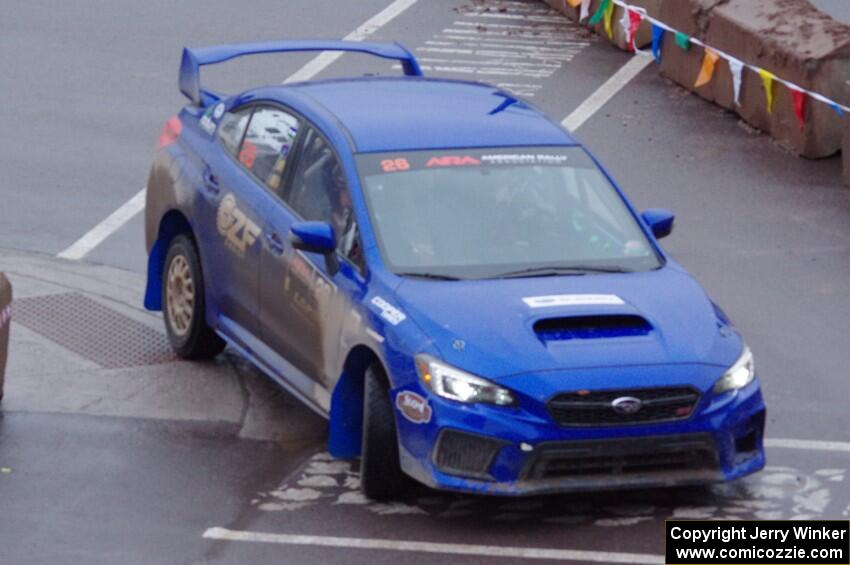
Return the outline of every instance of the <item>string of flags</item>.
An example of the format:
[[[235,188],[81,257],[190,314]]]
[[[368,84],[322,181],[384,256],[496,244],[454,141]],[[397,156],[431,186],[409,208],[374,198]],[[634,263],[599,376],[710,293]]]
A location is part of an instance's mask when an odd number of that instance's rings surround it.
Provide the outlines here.
[[[624,12],[619,22],[624,33],[629,50],[636,52],[635,37],[642,21],[647,20],[652,24],[651,52],[657,63],[661,63],[661,49],[666,33],[672,34],[676,45],[684,51],[689,51],[693,44],[703,48],[704,53],[700,71],[694,83],[695,88],[709,84],[713,78],[717,62],[722,58],[727,62],[732,76],[734,101],[740,107],[740,100],[743,69],[749,69],[761,78],[765,93],[766,108],[769,114],[773,111],[775,83],[781,83],[790,90],[794,113],[802,131],[805,124],[805,110],[807,99],[811,98],[828,105],[840,116],[850,111],[850,107],[838,103],[818,93],[781,78],[767,70],[740,60],[720,50],[707,45],[699,39],[687,35],[648,15],[644,8],[628,4],[623,0],[602,0],[593,14],[589,13],[592,0],[564,0],[569,6],[580,9],[579,22],[589,18],[588,23],[592,26],[602,22],[604,29],[610,40],[614,37],[613,20],[615,6],[620,6]]]

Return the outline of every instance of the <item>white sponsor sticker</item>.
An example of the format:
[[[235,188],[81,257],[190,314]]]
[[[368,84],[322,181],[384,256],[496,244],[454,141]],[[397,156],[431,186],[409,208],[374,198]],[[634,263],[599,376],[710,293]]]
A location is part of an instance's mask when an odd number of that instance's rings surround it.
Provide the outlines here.
[[[383,318],[392,325],[397,325],[406,319],[406,315],[379,296],[374,296],[371,302],[379,311],[382,318]]]
[[[537,308],[563,306],[609,305],[623,305],[624,301],[619,297],[615,295],[605,294],[568,294],[564,295],[552,295],[546,296],[526,297],[522,299],[530,308]]]
[[[218,103],[220,104],[216,105],[213,111],[213,117],[216,121],[217,120],[221,118],[223,114],[225,109],[225,105],[222,103]]]
[[[199,122],[200,128],[208,134],[211,135],[214,133],[216,126],[208,114],[204,114],[201,118]]]

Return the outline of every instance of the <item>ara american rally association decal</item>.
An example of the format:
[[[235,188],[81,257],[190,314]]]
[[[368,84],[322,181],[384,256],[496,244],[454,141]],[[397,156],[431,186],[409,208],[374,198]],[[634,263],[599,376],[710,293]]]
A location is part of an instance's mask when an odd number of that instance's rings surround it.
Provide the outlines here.
[[[395,404],[397,408],[406,419],[414,423],[426,423],[430,422],[432,414],[432,409],[427,400],[415,392],[409,391],[403,391],[396,394]]]

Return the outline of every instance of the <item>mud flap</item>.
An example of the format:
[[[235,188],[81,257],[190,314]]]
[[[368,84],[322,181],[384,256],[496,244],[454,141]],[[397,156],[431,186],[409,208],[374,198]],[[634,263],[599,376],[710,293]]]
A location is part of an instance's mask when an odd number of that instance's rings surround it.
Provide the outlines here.
[[[162,237],[156,240],[150,252],[148,262],[146,292],[145,290],[144,306],[147,310],[156,311],[162,311],[162,306],[161,301],[162,293],[161,286],[163,265],[167,249]]]
[[[360,455],[361,451],[364,388],[362,379],[353,378],[345,372],[337,383],[332,394],[329,426],[328,451],[332,456],[343,459],[356,457]]]

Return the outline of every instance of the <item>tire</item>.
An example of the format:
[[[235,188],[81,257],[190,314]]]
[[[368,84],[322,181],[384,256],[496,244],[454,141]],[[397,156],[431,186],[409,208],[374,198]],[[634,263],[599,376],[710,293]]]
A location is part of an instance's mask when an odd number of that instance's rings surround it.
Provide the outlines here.
[[[205,309],[204,282],[197,250],[194,242],[189,236],[182,234],[175,237],[170,244],[163,269],[161,282],[163,313],[167,335],[172,348],[179,357],[192,360],[211,359],[224,350],[226,343],[206,324]]]
[[[394,412],[385,378],[382,370],[374,365],[367,369],[365,378],[364,393],[363,428],[361,459],[361,490],[366,497],[376,501],[384,501],[398,498],[410,488],[411,482],[401,469]]]

